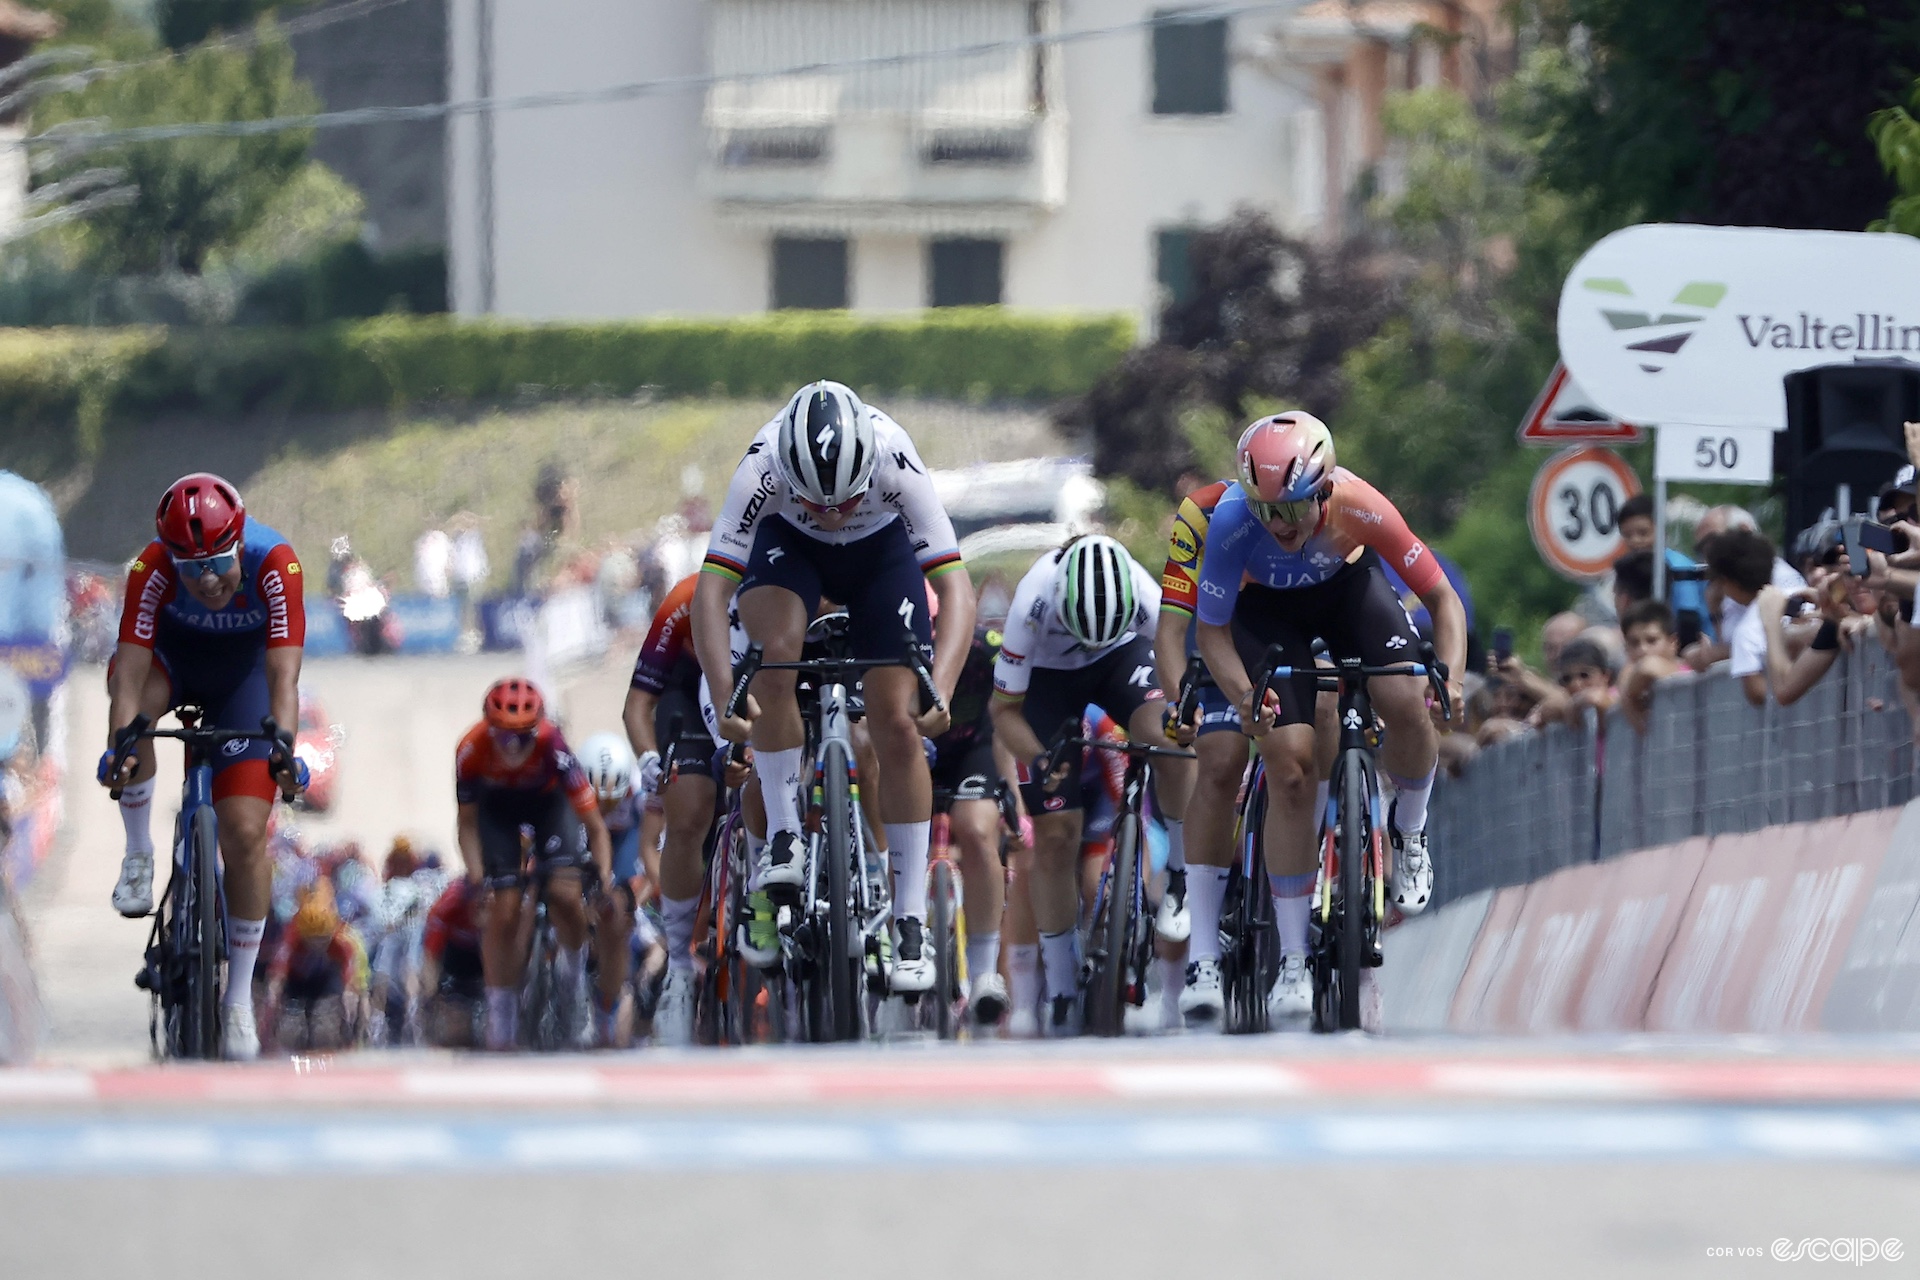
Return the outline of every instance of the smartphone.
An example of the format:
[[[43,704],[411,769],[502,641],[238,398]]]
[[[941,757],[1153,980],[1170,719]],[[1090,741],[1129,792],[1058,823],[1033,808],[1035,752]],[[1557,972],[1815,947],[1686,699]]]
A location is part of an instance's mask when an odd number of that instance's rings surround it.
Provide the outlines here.
[[[1493,632],[1492,652],[1496,662],[1504,663],[1513,656],[1513,631],[1506,627],[1497,627]]]
[[[1702,619],[1699,612],[1691,609],[1684,609],[1676,613],[1676,633],[1679,650],[1684,651],[1703,637]]]

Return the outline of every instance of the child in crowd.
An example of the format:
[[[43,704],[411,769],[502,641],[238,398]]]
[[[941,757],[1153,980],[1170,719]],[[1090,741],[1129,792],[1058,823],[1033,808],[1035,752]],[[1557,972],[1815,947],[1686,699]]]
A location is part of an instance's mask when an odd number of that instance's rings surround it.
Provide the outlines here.
[[[1621,616],[1627,663],[1619,683],[1620,703],[1624,715],[1638,732],[1646,732],[1653,688],[1657,682],[1685,670],[1679,660],[1678,640],[1672,611],[1662,600],[1646,599],[1629,606]]]

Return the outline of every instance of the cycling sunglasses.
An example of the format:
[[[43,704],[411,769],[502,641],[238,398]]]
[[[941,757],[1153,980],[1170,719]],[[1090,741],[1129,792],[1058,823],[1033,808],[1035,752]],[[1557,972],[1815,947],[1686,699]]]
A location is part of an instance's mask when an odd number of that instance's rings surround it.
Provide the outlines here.
[[[510,730],[493,727],[488,730],[495,742],[504,748],[524,749],[532,744],[537,735],[537,729],[517,730]]]
[[[1300,524],[1316,513],[1323,498],[1319,495],[1302,500],[1270,503],[1251,498],[1246,499],[1248,507],[1263,524],[1278,520],[1291,524]]]
[[[834,506],[822,506],[804,498],[800,499],[801,505],[810,512],[816,515],[842,515],[850,513],[864,500],[865,492]]]
[[[226,551],[209,556],[192,558],[172,557],[173,562],[184,579],[194,580],[207,575],[220,576],[232,570],[238,565],[242,549],[236,545]]]

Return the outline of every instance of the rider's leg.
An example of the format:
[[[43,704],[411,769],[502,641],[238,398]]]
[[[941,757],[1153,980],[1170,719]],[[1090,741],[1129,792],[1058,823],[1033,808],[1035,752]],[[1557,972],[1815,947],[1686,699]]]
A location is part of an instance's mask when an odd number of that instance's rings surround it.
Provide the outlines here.
[[[157,758],[153,741],[145,739],[136,745],[134,781],[124,787],[118,803],[125,834],[122,870],[113,895],[115,908],[129,915],[144,915],[152,910],[153,845],[151,827]],[[151,668],[141,692],[139,713],[153,720],[165,713],[171,703],[171,686],[165,671],[157,661]]]
[[[917,677],[905,667],[884,667],[869,671],[864,683],[868,729],[880,761],[880,813],[887,832],[893,888],[893,912],[896,919],[910,917],[924,921],[926,908],[926,877],[932,803],[931,778],[914,713],[918,695]]]
[[[684,772],[664,787],[662,795],[666,820],[666,838],[660,866],[661,906],[665,929],[668,963],[675,970],[692,971],[691,940],[703,879],[702,853],[715,802],[715,783],[704,775]]]
[[[1428,801],[1434,781],[1439,739],[1426,707],[1426,683],[1414,677],[1381,677],[1368,685],[1374,705],[1387,730],[1380,751],[1381,766],[1395,788],[1394,827],[1402,834],[1424,831]]]
[[[1245,736],[1238,731],[1237,720],[1196,737],[1194,749],[1198,758],[1188,807],[1187,846],[1187,903],[1191,919],[1187,958],[1189,966],[1203,960],[1218,961],[1219,952],[1218,925],[1228,870],[1232,859],[1236,801],[1248,756]]]
[[[599,1010],[608,1018],[617,1013],[621,996],[629,977],[633,923],[633,907],[630,891],[623,885],[616,885],[600,894],[594,932],[594,949],[598,967],[596,982]],[[602,1038],[608,1043],[612,1041],[609,1035]]]
[[[1304,955],[1306,948],[1310,893],[1315,867],[1315,832],[1312,826],[1317,780],[1314,758],[1315,733],[1312,725],[1288,723],[1255,740],[1266,769],[1268,800],[1264,834],[1267,867],[1276,895],[1277,918],[1283,955]]]
[[[753,679],[752,694],[760,709],[751,734],[756,777],[761,781],[770,834],[800,831],[801,823],[798,795],[799,776],[805,732],[795,696],[795,677],[792,671],[763,671]],[[808,623],[808,610],[801,597],[784,587],[758,586],[742,592],[737,600],[742,625],[753,642],[761,645],[767,662],[795,662],[800,656]]]
[[[876,842],[876,852],[888,852],[890,848],[887,831],[880,811],[879,761],[872,737],[864,721],[850,726],[860,790],[860,809]]]
[[[486,1000],[487,1048],[499,1050],[511,1048],[517,1039],[518,994],[528,953],[522,924],[529,915],[526,890],[516,885],[489,890],[484,904],[481,937],[483,984]]]
[[[1000,818],[998,805],[990,799],[956,800],[949,811],[950,836],[957,849],[962,878],[967,940],[967,967],[971,979],[998,971],[1001,922],[1005,899],[1005,870],[999,859]]]
[[[256,795],[237,792],[222,796],[219,778],[215,786],[220,851],[225,872],[224,885],[228,917],[228,984],[224,1002],[230,1007],[252,1008],[252,981],[271,898],[271,868],[266,849],[271,802]],[[262,773],[265,765],[250,761],[226,772],[238,773],[257,764]]]
[[[1011,849],[1009,857],[1010,877],[1006,896],[1003,927],[1012,1013],[1008,1029],[1015,1034],[1033,1034],[1041,990],[1038,933],[1031,906],[1030,885],[1034,852],[1030,849]]]
[[[1077,807],[1052,813],[1041,812],[1033,818],[1035,848],[1029,890],[1032,911],[1039,937],[1047,998],[1053,999],[1077,994],[1079,983],[1079,961],[1076,951],[1076,931],[1080,894],[1079,880],[1081,813]]]
[[[1169,837],[1169,868],[1184,869],[1184,823],[1195,773],[1193,761],[1163,757],[1152,761],[1151,769],[1156,801]],[[1127,722],[1128,738],[1132,743],[1179,749],[1178,744],[1164,734],[1163,725],[1166,706],[1164,699],[1156,698],[1145,702],[1132,713]]]
[[[563,954],[576,952],[585,945],[587,938],[587,921],[581,873],[577,867],[556,868],[549,877],[546,895],[549,917],[554,927],[556,939]]]

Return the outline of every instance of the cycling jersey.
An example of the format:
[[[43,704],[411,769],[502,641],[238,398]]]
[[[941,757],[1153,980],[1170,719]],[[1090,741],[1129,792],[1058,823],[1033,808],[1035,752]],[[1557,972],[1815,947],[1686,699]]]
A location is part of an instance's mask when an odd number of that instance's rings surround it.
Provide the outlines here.
[[[1391,503],[1364,481],[1341,467],[1334,472],[1333,492],[1323,508],[1320,526],[1297,552],[1286,552],[1254,515],[1237,483],[1229,487],[1216,505],[1204,543],[1197,617],[1208,625],[1227,625],[1244,581],[1279,590],[1293,590],[1325,584],[1372,549],[1394,568],[1417,594],[1431,591],[1443,576],[1432,555],[1412,533]]]
[[[429,910],[423,937],[423,950],[437,961],[442,960],[449,949],[478,951],[480,944],[480,925],[474,909],[481,899],[466,881],[455,881],[446,888]]]
[[[697,686],[700,671],[692,640],[691,608],[698,575],[692,573],[676,584],[666,596],[655,614],[635,664],[630,687],[663,696],[670,689],[694,690]]]
[[[152,540],[133,562],[127,580],[119,640],[153,650],[158,643],[223,638],[244,639],[271,648],[303,646],[305,626],[300,563],[284,536],[249,516],[242,532],[241,580],[239,589],[223,609],[213,610],[182,589],[172,557],[161,542]]]
[[[882,412],[871,410],[878,456],[871,486],[842,527],[824,531],[781,477],[773,460],[780,420],[771,421],[758,433],[737,469],[712,532],[702,571],[717,573],[737,582],[746,577],[758,530],[774,516],[815,542],[842,547],[861,541],[890,524],[901,524],[921,570],[930,577],[962,566],[954,530],[913,443],[903,428]]]
[[[1046,554],[1023,577],[1012,600],[995,669],[995,691],[1000,697],[1017,698],[1026,694],[1033,669],[1080,670],[1125,646],[1141,633],[1149,635],[1161,603],[1161,590],[1150,574],[1135,562],[1132,566],[1136,608],[1128,630],[1108,646],[1096,649],[1086,646],[1068,631],[1053,605],[1055,576],[1059,571],[1057,558]]]
[[[1162,595],[1161,608],[1192,618],[1196,611],[1204,553],[1209,526],[1217,505],[1233,482],[1222,480],[1194,490],[1183,499],[1175,517],[1170,533],[1167,559],[1161,582]],[[1193,629],[1189,626],[1190,643]]]
[[[998,630],[978,627],[949,703],[950,728],[934,742],[941,753],[977,740],[992,740],[991,706],[995,668],[1003,638]]]
[[[493,795],[532,800],[562,790],[575,813],[583,817],[598,811],[597,797],[585,771],[567,745],[557,725],[544,719],[538,726],[532,750],[517,764],[507,762],[484,721],[470,728],[456,749],[456,798],[459,804],[471,804]]]
[[[364,945],[355,931],[342,923],[323,946],[311,946],[290,929],[284,934],[269,968],[269,978],[283,982],[293,998],[313,999],[322,994],[337,993],[342,987],[362,991],[368,986],[369,967]],[[331,986],[329,979],[337,979],[340,986]]]

